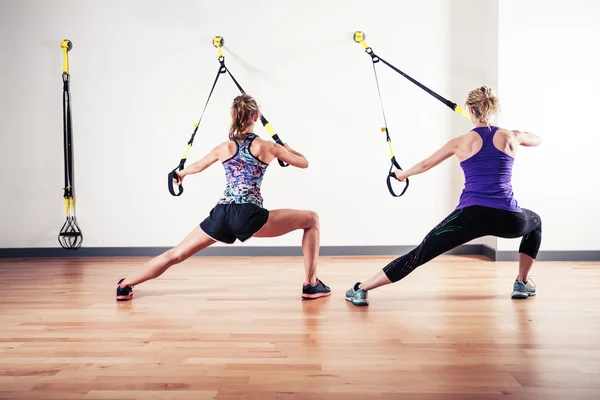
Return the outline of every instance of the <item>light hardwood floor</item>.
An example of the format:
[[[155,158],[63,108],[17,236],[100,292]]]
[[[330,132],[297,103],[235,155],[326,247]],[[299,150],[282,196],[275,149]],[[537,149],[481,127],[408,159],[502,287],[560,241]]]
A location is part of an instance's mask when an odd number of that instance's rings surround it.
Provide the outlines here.
[[[138,268],[145,259],[25,260],[0,260],[0,398],[5,399],[345,399],[428,399],[439,400],[502,399],[600,399],[600,263],[537,263],[532,273],[539,295],[524,301],[509,299],[516,272],[516,263],[496,263],[476,257],[443,256],[418,269],[401,282],[371,292],[371,307],[357,308],[344,300],[345,289],[383,267],[392,257],[321,257],[319,277],[333,289],[332,297],[313,301],[301,301],[300,293],[303,277],[302,258],[192,258],[157,279],[136,287],[133,301],[119,304],[114,299],[117,280]]]

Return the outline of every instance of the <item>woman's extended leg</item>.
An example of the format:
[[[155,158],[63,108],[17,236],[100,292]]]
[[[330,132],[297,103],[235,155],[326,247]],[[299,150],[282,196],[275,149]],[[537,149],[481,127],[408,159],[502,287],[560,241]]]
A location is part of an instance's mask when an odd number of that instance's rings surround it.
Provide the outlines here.
[[[178,245],[147,262],[139,272],[132,277],[122,279],[119,283],[119,287],[117,290],[117,300],[126,300],[132,297],[131,287],[162,275],[168,268],[185,260],[194,254],[203,249],[212,245],[215,241],[204,233],[200,227],[197,227]],[[124,289],[120,291],[128,292],[119,294],[119,289]]]
[[[401,280],[418,267],[438,256],[456,247],[479,237],[484,236],[484,232],[478,224],[473,223],[473,218],[469,215],[472,211],[468,209],[458,209],[453,212],[425,236],[420,245],[408,253],[395,259],[369,279],[363,282],[358,282],[346,292],[346,299],[356,305],[369,305],[367,291]]]
[[[278,237],[299,229],[304,231],[302,242],[302,249],[304,257],[305,271],[305,283],[303,289],[303,298],[315,298],[330,294],[330,289],[318,279],[317,266],[317,260],[319,252],[320,242],[320,235],[319,218],[317,213],[313,211],[285,209],[271,210],[267,221],[264,227],[255,234],[254,237]]]

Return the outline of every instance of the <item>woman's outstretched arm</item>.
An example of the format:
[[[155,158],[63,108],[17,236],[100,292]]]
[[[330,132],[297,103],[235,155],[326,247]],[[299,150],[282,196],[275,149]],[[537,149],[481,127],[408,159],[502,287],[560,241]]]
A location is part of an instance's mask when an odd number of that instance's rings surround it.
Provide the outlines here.
[[[410,176],[421,174],[436,166],[453,155],[458,145],[458,137],[449,141],[429,157],[413,166],[405,171],[398,170],[394,171],[397,180],[402,181],[406,180]]]

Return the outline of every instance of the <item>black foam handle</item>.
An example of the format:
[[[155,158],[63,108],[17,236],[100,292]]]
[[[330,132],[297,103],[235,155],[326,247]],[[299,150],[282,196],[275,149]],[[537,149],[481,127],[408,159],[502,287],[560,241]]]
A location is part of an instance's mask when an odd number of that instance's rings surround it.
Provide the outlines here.
[[[392,165],[390,166],[390,170],[387,177],[387,183],[388,189],[390,193],[393,197],[400,197],[405,194],[409,186],[409,181],[408,177],[405,181],[405,185],[401,193],[397,195],[393,188],[392,183],[392,179],[397,180],[395,173],[392,169],[394,166],[398,169],[402,170],[400,166],[395,159],[395,157],[392,157],[391,161]]]
[[[392,171],[388,176],[387,179],[387,183],[388,189],[392,196],[396,197],[400,197],[405,194],[405,193],[408,188],[409,184],[409,180],[408,177],[405,181],[405,185],[404,188],[400,194],[396,194],[392,186],[392,179],[396,179],[395,175]]]
[[[175,192],[174,183],[173,181],[175,180],[179,183],[179,178],[177,174],[177,170],[178,168],[173,169],[168,175],[168,187],[169,191],[172,196],[179,196],[183,193],[184,189],[182,185],[183,184],[178,185],[178,191],[177,193]]]

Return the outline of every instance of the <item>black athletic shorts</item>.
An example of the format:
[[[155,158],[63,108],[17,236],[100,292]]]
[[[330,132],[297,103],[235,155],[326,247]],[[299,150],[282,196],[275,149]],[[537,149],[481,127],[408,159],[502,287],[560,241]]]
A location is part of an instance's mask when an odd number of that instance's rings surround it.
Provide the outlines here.
[[[201,228],[208,236],[217,241],[232,244],[238,239],[243,242],[250,238],[266,224],[269,215],[269,211],[254,204],[249,203],[245,204],[219,204],[214,207],[207,218],[199,224]]]

